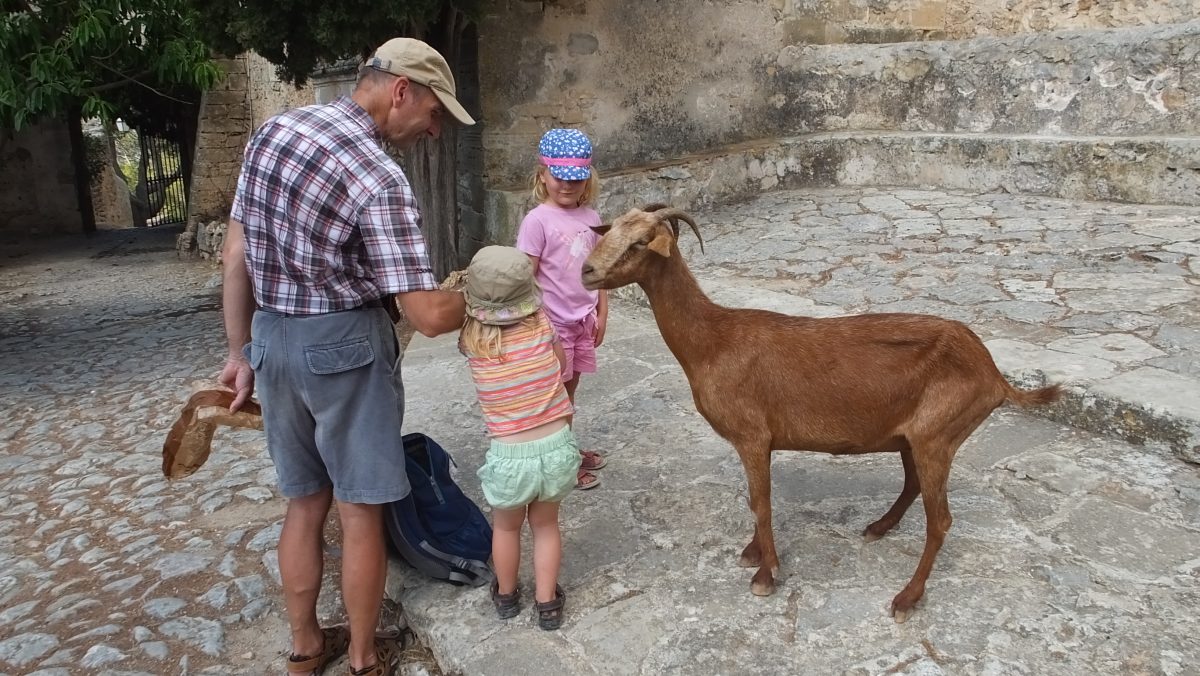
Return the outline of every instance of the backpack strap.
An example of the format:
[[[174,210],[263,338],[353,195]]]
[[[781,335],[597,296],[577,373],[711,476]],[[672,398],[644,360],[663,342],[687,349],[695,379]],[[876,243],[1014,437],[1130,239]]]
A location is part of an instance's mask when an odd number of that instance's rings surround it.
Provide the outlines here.
[[[427,541],[423,540],[418,546],[429,555],[444,561],[453,567],[471,574],[474,580],[452,570],[450,574],[450,579],[463,578],[457,580],[474,586],[478,586],[492,579],[492,573],[489,567],[484,562],[451,555],[432,547]]]

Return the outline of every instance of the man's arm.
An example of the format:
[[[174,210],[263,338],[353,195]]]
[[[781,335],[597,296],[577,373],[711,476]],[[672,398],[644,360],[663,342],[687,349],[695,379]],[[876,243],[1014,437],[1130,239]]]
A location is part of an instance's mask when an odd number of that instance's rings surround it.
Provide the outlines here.
[[[223,274],[223,313],[228,345],[228,356],[218,381],[235,391],[235,397],[230,406],[230,411],[237,411],[252,394],[254,385],[254,373],[242,352],[242,347],[251,341],[251,323],[255,305],[250,277],[245,263],[245,241],[243,224],[230,218],[222,252]]]
[[[415,291],[399,293],[396,297],[407,319],[418,332],[427,337],[433,337],[462,328],[466,315],[465,298],[461,292],[436,290],[434,291]]]

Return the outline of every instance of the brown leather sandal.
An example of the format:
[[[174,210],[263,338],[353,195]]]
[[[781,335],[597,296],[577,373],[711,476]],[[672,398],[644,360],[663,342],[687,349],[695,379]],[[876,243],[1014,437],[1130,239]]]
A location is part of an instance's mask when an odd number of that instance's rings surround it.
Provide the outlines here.
[[[322,629],[323,639],[323,647],[321,653],[315,656],[304,656],[290,655],[287,660],[287,672],[292,673],[311,673],[319,675],[323,673],[324,668],[345,653],[348,647],[350,638],[348,626],[343,625],[336,626]]]
[[[350,676],[394,676],[398,673],[405,642],[405,631],[400,631],[384,633],[377,633],[375,638],[376,660],[374,664],[356,670],[348,666]]]
[[[553,600],[546,602],[535,602],[534,608],[537,615],[539,627],[544,630],[556,630],[560,628],[563,619],[565,600],[565,593],[561,587],[556,584],[555,597]]]
[[[504,594],[499,593],[498,580],[493,580],[491,587],[491,594],[493,603],[500,619],[509,619],[520,613],[520,601],[521,593],[519,584],[512,593]]]

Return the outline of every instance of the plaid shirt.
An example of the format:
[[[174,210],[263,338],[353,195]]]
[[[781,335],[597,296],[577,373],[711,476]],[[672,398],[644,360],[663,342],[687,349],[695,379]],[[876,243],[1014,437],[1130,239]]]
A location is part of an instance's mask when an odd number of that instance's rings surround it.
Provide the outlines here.
[[[383,150],[373,119],[351,99],[342,97],[329,104],[294,109],[268,120],[256,133],[247,146],[230,216],[244,225],[247,264],[258,306],[287,314],[310,315],[350,309],[392,293],[437,289],[420,229],[420,215],[407,178],[397,164]]]

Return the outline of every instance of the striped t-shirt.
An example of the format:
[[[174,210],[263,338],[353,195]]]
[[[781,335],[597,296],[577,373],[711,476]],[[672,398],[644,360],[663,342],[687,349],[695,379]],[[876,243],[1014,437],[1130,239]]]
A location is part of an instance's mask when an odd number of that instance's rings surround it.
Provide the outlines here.
[[[573,414],[573,408],[561,379],[561,366],[553,348],[556,337],[552,326],[543,311],[539,309],[533,320],[506,327],[502,331],[501,354],[498,358],[468,354],[460,342],[460,348],[466,354],[489,435],[495,437],[518,433]]]

